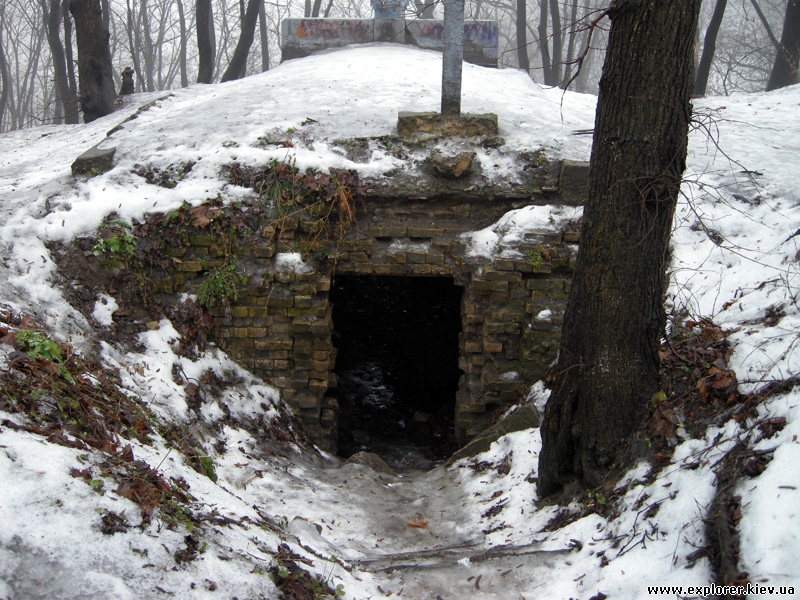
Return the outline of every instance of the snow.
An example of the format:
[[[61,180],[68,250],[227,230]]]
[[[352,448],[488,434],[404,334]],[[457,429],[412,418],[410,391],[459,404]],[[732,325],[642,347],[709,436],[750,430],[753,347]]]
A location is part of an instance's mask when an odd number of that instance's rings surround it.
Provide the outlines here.
[[[130,441],[133,455],[169,481],[184,481],[197,510],[231,519],[195,532],[208,547],[194,561],[175,565],[174,553],[191,533],[183,523],[166,526],[164,514],[143,525],[139,507],[118,493],[104,472],[106,455],[55,445],[42,436],[14,429],[20,414],[0,413],[0,597],[13,599],[278,597],[267,571],[281,542],[314,563],[303,568],[344,589],[345,599],[381,598],[587,598],[601,591],[612,598],[645,598],[648,585],[706,585],[714,581],[708,558],[691,558],[705,543],[704,522],[717,485],[712,467],[737,441],[756,450],[774,450],[774,458],[758,478],[743,477],[735,491],[742,504],[740,568],[756,583],[799,587],[800,390],[777,394],[758,407],[759,417],[786,418],[785,428],[763,440],[753,421],[720,423],[701,439],[682,437],[669,464],[652,479],[645,463],[631,468],[617,488],[626,490],[613,519],[591,514],[549,532],[545,527],[561,509],[538,502],[534,483],[541,440],[537,429],[502,436],[482,456],[430,471],[389,476],[303,451],[263,458],[260,439],[241,423],[250,420],[268,426],[283,405],[278,393],[214,348],[190,359],[175,352],[179,334],[167,319],[152,323],[133,349],[104,342],[103,331],[114,324],[115,298],[99,294],[89,321],[67,302],[48,243],[92,234],[111,213],[125,221],[218,197],[231,202],[248,192],[225,184],[220,167],[233,161],[254,165],[289,158],[301,167],[358,169],[363,175],[378,175],[398,166],[396,157],[376,146],[368,164],[354,164],[335,148],[337,139],[391,134],[399,110],[438,110],[441,57],[435,53],[391,45],[373,45],[312,56],[235,83],[192,87],[165,95],[134,96],[119,112],[88,125],[43,127],[0,136],[0,302],[15,313],[34,316],[55,339],[69,340],[78,351],[96,346],[105,366],[119,371],[124,387],[162,419],[192,431],[216,466],[217,482],[193,470],[180,452],[156,435],[150,445]],[[798,173],[800,85],[775,92],[698,100],[699,127],[691,133],[689,164],[673,235],[668,309],[699,319],[704,317],[731,332],[732,364],[745,392],[798,374],[800,246],[800,181]],[[523,73],[464,65],[464,111],[497,113],[506,150],[491,149],[498,178],[511,173],[508,151],[544,148],[549,155],[587,161],[590,139],[570,132],[593,127],[594,98],[535,86]],[[475,256],[503,255],[507,246],[580,217],[580,209],[540,205],[511,211],[491,226],[466,237]],[[72,178],[69,165],[79,153],[100,142],[118,147],[113,170],[90,179]],[[208,371],[239,382],[199,408],[200,422],[188,408],[187,388],[175,380],[198,381]],[[171,190],[150,185],[132,171],[137,164],[161,169],[193,160],[196,166]],[[133,526],[126,533],[100,534],[100,519],[109,511],[123,514]],[[297,254],[280,256],[282,269],[308,269]],[[549,393],[538,383],[529,397],[541,411]],[[70,472],[89,468],[103,494]],[[153,100],[152,105],[105,140],[106,132]],[[0,368],[8,369],[9,347],[0,343]],[[258,141],[291,138],[293,148]],[[408,527],[409,519],[425,520],[425,528]]]

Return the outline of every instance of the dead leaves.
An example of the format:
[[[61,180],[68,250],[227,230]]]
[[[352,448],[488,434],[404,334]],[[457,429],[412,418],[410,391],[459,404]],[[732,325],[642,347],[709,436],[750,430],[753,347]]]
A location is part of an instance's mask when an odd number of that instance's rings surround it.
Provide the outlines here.
[[[417,528],[421,529],[426,527],[428,523],[420,518],[411,518],[407,523],[407,527]]]
[[[223,210],[207,205],[202,205],[189,210],[189,214],[191,215],[191,225],[196,228],[205,228],[211,223],[213,219],[223,214]]]

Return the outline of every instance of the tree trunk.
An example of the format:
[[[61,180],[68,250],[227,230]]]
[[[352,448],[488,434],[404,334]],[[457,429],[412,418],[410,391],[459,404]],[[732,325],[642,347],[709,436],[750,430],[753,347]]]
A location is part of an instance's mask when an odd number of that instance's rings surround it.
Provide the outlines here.
[[[142,53],[144,60],[144,75],[145,79],[144,83],[146,91],[151,92],[155,91],[155,53],[157,44],[153,43],[152,35],[150,25],[150,18],[147,0],[140,0],[140,5],[138,17],[139,27],[137,27],[137,35],[140,30],[143,36],[143,41],[139,47]]]
[[[770,91],[794,84],[800,83],[800,77],[798,71],[800,60],[800,0],[788,0],[780,45],[768,82],[766,90]]]
[[[579,25],[582,20],[577,18],[578,8],[578,0],[574,0],[571,6],[570,19],[570,28],[567,46],[567,54],[564,66],[564,73],[561,87],[566,88],[568,82],[572,76],[573,62],[575,59],[575,47]]]
[[[135,85],[139,91],[144,91],[144,78],[141,67],[139,56],[141,45],[139,29],[136,25],[136,21],[130,0],[126,0],[126,26],[132,62],[136,80]]]
[[[701,0],[613,0],[609,12],[612,23],[598,101],[589,178],[588,196],[584,211],[578,257],[564,319],[562,338],[552,395],[546,407],[543,424],[538,486],[541,498],[576,480],[587,486],[597,486],[615,460],[623,442],[644,415],[647,403],[658,390],[658,345],[665,326],[664,296],[667,285],[665,271],[671,226],[686,160],[688,128],[691,112],[693,40]]]
[[[70,0],[63,0],[62,7],[62,14],[64,22],[64,45],[68,80],[70,91],[70,95],[74,102],[76,119],[78,117],[77,105],[78,91],[77,81],[74,66],[75,64],[73,53],[72,21],[69,8],[70,4]]]
[[[247,8],[242,23],[240,36],[231,61],[227,69],[223,75],[220,81],[225,82],[241,78],[244,73],[250,48],[254,39],[255,29],[258,17],[259,5],[263,3],[263,0],[248,0]]]
[[[703,51],[698,65],[695,83],[694,94],[697,96],[704,96],[706,92],[708,80],[716,46],[716,40],[727,4],[727,0],[717,0],[704,40],[703,47]]]
[[[3,123],[12,83],[4,46],[2,38],[2,29],[0,29],[0,110],[0,132],[4,132]]]
[[[216,49],[212,8],[211,0],[196,0],[196,16],[199,62],[197,83],[211,83],[213,79]]]
[[[543,72],[544,84],[550,86],[554,86],[558,84],[553,74],[552,62],[548,44],[548,0],[539,0],[540,4],[540,18],[538,28],[538,40],[543,68]]]
[[[80,93],[79,99],[86,123],[113,112],[117,95],[114,84],[109,45],[109,34],[103,25],[99,0],[71,0],[70,11],[74,18],[78,50],[78,66]]]
[[[47,37],[52,56],[55,82],[56,103],[60,105],[60,113],[67,124],[79,124],[79,114],[76,98],[71,93],[69,85],[64,47],[60,39],[61,19],[61,0],[49,0],[49,7],[47,0],[40,0],[47,22]]]
[[[559,84],[563,81],[562,72],[563,74],[563,35],[561,22],[560,9],[558,0],[550,0],[550,10],[551,14],[553,35],[552,36],[553,41],[552,48],[552,72],[555,86]]]
[[[188,44],[186,22],[182,0],[176,0],[179,18],[180,38],[179,62],[180,76],[180,84],[182,88],[188,87],[187,58],[188,53],[187,48]]]
[[[265,7],[262,1],[259,6],[259,27],[261,50],[261,68],[262,72],[269,70],[270,66],[269,41]]]
[[[516,0],[516,26],[517,48],[519,68],[530,74],[530,63],[528,54],[526,30],[527,22],[527,0]]]
[[[773,32],[768,20],[759,5],[757,0],[751,0],[751,4],[752,4],[761,22],[764,27],[767,34],[776,50],[780,52],[780,43],[777,39]],[[788,4],[787,7],[788,10]]]

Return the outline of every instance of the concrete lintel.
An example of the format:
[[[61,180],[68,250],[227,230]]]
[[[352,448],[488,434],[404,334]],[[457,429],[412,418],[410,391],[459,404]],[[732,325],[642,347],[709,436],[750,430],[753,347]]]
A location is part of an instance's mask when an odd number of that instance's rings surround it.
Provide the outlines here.
[[[499,131],[497,115],[492,113],[478,114],[445,115],[435,112],[418,112],[400,111],[398,115],[398,134],[402,137],[410,137],[414,136],[425,137],[495,137]]]

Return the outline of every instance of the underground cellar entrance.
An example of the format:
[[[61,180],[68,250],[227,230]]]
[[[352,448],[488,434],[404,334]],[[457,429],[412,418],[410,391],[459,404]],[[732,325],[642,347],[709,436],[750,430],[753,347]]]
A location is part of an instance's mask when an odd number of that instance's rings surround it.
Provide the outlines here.
[[[461,304],[463,289],[447,277],[372,276],[340,274],[335,277],[330,295],[333,306],[334,345],[337,352],[335,368],[338,384],[329,394],[336,396],[339,404],[338,453],[345,458],[363,449],[378,454],[396,470],[429,466],[430,462],[446,458],[457,448],[454,432],[455,402],[461,372],[458,367],[459,347],[458,337],[462,327]]]

